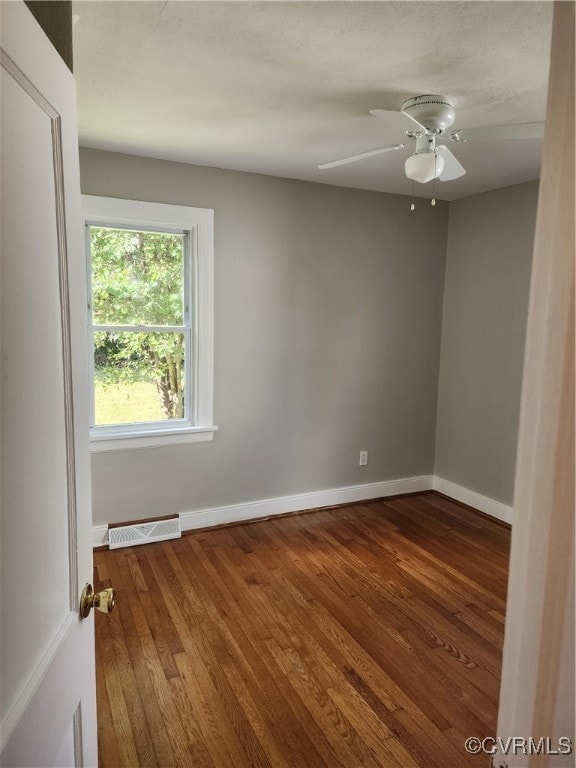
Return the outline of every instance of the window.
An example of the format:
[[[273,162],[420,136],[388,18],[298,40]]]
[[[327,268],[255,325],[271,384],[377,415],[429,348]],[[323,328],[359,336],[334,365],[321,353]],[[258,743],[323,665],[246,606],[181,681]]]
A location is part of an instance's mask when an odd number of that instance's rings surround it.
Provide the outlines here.
[[[216,428],[212,423],[213,349],[213,210],[89,196],[83,196],[88,272],[88,329],[91,353],[91,443],[93,452],[212,440]]]

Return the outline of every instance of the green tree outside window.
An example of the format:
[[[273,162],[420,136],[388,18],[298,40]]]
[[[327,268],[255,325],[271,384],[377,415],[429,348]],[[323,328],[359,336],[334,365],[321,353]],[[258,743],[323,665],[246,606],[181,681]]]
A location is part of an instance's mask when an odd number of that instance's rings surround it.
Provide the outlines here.
[[[114,423],[124,423],[185,418],[185,404],[184,251],[184,236],[180,234],[151,232],[90,226],[92,274],[92,306],[94,350],[96,424],[111,423],[110,417],[104,415],[115,396],[125,401],[116,411],[112,410]],[[151,402],[151,387],[155,388],[155,402]]]

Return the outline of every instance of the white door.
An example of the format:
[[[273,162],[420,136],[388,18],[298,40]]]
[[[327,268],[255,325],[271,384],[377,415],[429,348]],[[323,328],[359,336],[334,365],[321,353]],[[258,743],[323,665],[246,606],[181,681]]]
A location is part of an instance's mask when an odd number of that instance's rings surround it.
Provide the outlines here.
[[[54,767],[97,765],[93,615],[82,621],[79,616],[79,597],[85,582],[90,582],[92,569],[86,337],[85,326],[85,274],[81,227],[75,84],[72,76],[22,1],[1,2],[1,270],[0,293],[1,363],[0,380],[1,492],[0,672],[1,766]]]

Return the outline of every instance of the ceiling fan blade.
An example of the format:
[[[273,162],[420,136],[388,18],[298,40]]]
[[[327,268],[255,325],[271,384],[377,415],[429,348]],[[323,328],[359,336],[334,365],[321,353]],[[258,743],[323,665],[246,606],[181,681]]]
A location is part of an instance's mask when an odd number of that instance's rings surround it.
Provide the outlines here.
[[[426,131],[426,128],[408,114],[399,110],[369,109],[369,114],[375,117],[386,120],[391,125],[398,125],[399,123],[401,129],[414,131],[416,125],[420,131]]]
[[[388,152],[398,150],[404,147],[404,144],[397,144],[364,152],[338,160],[323,164],[318,165],[318,169],[323,170],[328,169],[355,162],[366,158],[371,157]]]
[[[444,145],[437,145],[437,150],[441,152],[441,155],[444,159],[444,167],[442,172],[438,178],[442,181],[449,181],[463,176],[466,172],[464,168],[448,148]]]
[[[449,138],[454,141],[465,141],[469,139],[480,140],[505,139],[538,139],[543,138],[545,122],[534,123],[529,123],[498,125],[456,130],[450,132]]]

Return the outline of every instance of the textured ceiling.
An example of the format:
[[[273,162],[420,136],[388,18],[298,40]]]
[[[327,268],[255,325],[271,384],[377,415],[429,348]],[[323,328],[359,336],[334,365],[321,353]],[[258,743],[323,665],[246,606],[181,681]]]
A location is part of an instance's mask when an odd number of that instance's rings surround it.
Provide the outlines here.
[[[456,100],[456,128],[544,120],[545,112],[552,11],[552,2],[432,2],[363,2],[267,2],[94,2],[87,0],[74,3],[74,69],[78,84],[80,143],[85,146],[199,164],[403,194],[412,190],[402,168],[409,150],[382,155],[336,169],[318,171],[318,164],[403,140],[399,129],[367,114],[370,108],[397,109],[406,97],[429,93],[447,94]],[[436,196],[449,200],[539,177],[540,140],[451,143],[451,149],[468,171],[463,178],[438,184]],[[417,185],[417,194],[431,195],[431,185]]]

